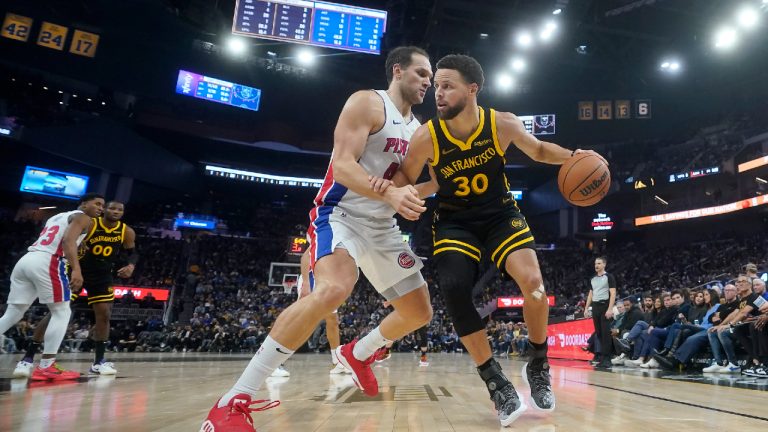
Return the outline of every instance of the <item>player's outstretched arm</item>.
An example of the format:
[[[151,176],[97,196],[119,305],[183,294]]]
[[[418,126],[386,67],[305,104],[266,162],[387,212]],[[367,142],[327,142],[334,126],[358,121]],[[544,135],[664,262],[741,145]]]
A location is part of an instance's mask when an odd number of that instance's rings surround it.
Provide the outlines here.
[[[572,151],[550,142],[542,141],[526,130],[522,122],[518,117],[511,113],[505,112],[497,112],[496,116],[497,132],[502,150],[506,152],[509,145],[513,144],[533,160],[544,163],[557,165],[561,165],[574,154],[587,153],[591,153],[595,154],[606,162],[604,158],[595,152],[590,150],[581,150],[579,149]]]
[[[366,172],[358,162],[362,156],[368,136],[380,128],[385,118],[383,105],[380,97],[373,91],[360,91],[352,95],[347,101],[340,115],[334,134],[334,145],[332,166],[334,179],[352,191],[368,198],[387,202],[390,206],[407,219],[414,220],[426,210],[415,188],[409,185],[401,188],[388,188],[380,193],[373,190],[369,184],[369,174],[378,174]]]

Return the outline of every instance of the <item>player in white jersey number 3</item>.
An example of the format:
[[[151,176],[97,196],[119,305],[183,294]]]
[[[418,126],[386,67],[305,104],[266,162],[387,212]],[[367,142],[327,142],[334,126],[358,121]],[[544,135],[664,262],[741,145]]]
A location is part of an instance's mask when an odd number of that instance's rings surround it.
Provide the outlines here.
[[[56,364],[55,358],[68,326],[71,313],[70,304],[71,289],[79,290],[83,283],[83,279],[79,264],[77,250],[80,243],[90,229],[94,218],[99,217],[103,212],[104,198],[100,195],[91,193],[81,196],[77,210],[57,214],[48,219],[38,239],[28,248],[28,252],[22,256],[14,267],[11,276],[11,285],[6,312],[0,319],[0,334],[4,333],[23,318],[24,314],[36,298],[48,307],[51,317],[44,336],[44,347],[43,356],[39,366],[32,371],[32,364],[23,361],[18,363],[13,377],[30,377],[34,380],[50,380],[73,379],[80,376],[79,372],[65,371]],[[71,267],[71,277],[66,276],[66,264]]]
[[[204,432],[239,431],[255,431],[250,413],[277,406],[278,400],[256,408],[266,400],[255,400],[259,388],[270,374],[307,340],[321,320],[341,305],[349,296],[357,280],[359,267],[378,292],[391,302],[395,310],[364,338],[336,348],[335,356],[352,374],[353,380],[364,393],[371,396],[378,394],[378,383],[370,367],[374,352],[386,344],[423,326],[431,320],[432,312],[427,286],[420,272],[422,263],[404,243],[393,215],[396,212],[413,221],[426,209],[416,187],[389,188],[383,193],[374,192],[369,185],[369,176],[391,178],[406,154],[410,137],[419,125],[411,111],[411,106],[421,103],[431,83],[432,69],[426,52],[417,47],[399,47],[390,52],[386,60],[386,72],[389,85],[386,91],[358,91],[348,99],[339,117],[334,134],[334,146],[327,174],[310,215],[311,224],[308,233],[311,254],[312,292],[285,309],[277,319],[270,333],[237,382],[212,408],[200,430]]]

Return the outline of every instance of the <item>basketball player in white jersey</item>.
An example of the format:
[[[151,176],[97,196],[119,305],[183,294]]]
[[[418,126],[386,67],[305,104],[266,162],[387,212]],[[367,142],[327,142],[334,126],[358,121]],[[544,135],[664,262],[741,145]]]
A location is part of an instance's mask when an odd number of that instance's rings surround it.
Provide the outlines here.
[[[426,210],[415,187],[389,188],[383,193],[374,192],[369,185],[369,176],[391,178],[406,154],[411,135],[419,125],[410,108],[421,103],[431,83],[432,72],[427,52],[415,47],[398,47],[389,54],[386,61],[386,72],[389,85],[386,91],[358,91],[348,99],[339,117],[334,135],[334,148],[326,177],[310,214],[310,266],[314,280],[313,292],[285,309],[277,319],[270,333],[235,385],[213,406],[200,430],[204,432],[229,431],[255,431],[250,413],[277,406],[277,401],[258,408],[252,406],[266,401],[253,400],[267,377],[306,341],[320,321],[343,303],[349,296],[358,278],[358,267],[362,269],[369,281],[395,308],[374,330],[363,338],[337,348],[337,359],[352,372],[353,381],[368,395],[378,394],[378,384],[370,366],[374,352],[389,341],[397,339],[431,321],[432,311],[427,286],[420,272],[422,263],[403,241],[393,216],[395,212],[413,221]]]
[[[0,320],[0,334],[4,333],[23,318],[24,314],[36,298],[50,310],[50,321],[44,336],[44,351],[40,364],[31,374],[32,380],[51,380],[74,379],[81,375],[77,372],[63,370],[56,363],[55,358],[68,326],[71,313],[70,302],[71,289],[78,290],[82,287],[83,281],[77,251],[79,244],[92,227],[93,218],[99,217],[103,211],[104,199],[101,195],[90,193],[80,197],[77,210],[56,214],[48,220],[38,239],[29,247],[27,252],[15,265],[11,275],[11,284],[7,310]],[[30,376],[31,363],[26,365],[19,364],[14,372],[14,377]],[[71,276],[67,278],[66,269],[67,264],[71,269]]]

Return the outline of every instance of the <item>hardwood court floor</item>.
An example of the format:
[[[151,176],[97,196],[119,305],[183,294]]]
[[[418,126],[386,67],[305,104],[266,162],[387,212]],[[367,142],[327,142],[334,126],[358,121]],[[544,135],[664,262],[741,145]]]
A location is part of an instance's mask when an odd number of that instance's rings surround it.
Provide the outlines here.
[[[292,374],[290,378],[270,378],[261,393],[262,398],[281,399],[282,406],[252,415],[259,432],[418,431],[497,431],[501,429],[491,402],[467,354],[434,354],[427,368],[418,368],[418,357],[411,354],[397,354],[374,368],[381,387],[380,395],[372,401],[359,393],[348,376],[329,376],[330,358],[328,354],[295,355],[286,365]],[[47,384],[8,379],[19,355],[0,355],[0,379],[0,431],[97,431],[102,432],[187,431],[196,432],[212,404],[231,385],[250,359],[248,355],[166,354],[144,353],[115,355],[111,357],[119,371],[118,377],[82,378],[77,382]],[[768,416],[764,411],[768,380],[753,380],[731,377],[712,381],[718,386],[680,380],[697,380],[697,376],[677,376],[662,378],[643,372],[620,369],[613,373],[594,371],[583,362],[558,362],[553,362],[553,386],[557,399],[557,409],[551,415],[528,409],[507,431],[547,432],[556,431],[690,431],[715,430],[764,431],[768,426]],[[529,405],[529,392],[520,375],[523,362],[503,359],[500,363]],[[87,371],[90,355],[61,355],[59,363],[68,368]]]

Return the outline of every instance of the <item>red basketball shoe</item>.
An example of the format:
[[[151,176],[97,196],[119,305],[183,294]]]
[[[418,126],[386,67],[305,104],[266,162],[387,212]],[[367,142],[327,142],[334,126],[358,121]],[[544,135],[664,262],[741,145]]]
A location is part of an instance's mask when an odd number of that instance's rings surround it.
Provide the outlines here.
[[[200,427],[199,432],[256,432],[253,424],[253,420],[250,413],[254,412],[263,411],[278,406],[281,401],[276,401],[258,400],[252,401],[249,395],[240,393],[234,396],[226,406],[218,407],[219,401],[213,406],[204,422]],[[264,403],[270,402],[264,406],[252,408],[251,405]]]
[[[370,366],[376,356],[374,355],[363,361],[356,359],[353,354],[354,347],[359,340],[356,339],[349,343],[338,347],[334,353],[338,361],[351,371],[352,378],[356,385],[367,395],[372,397],[378,395],[378,385],[377,380]]]
[[[39,366],[35,368],[30,378],[32,380],[39,381],[54,380],[71,380],[79,378],[81,374],[75,371],[69,371],[62,368],[55,362],[52,365],[44,369]]]
[[[390,358],[391,356],[391,348],[386,347],[382,347],[374,353],[374,357],[376,362],[381,362],[386,360]]]

